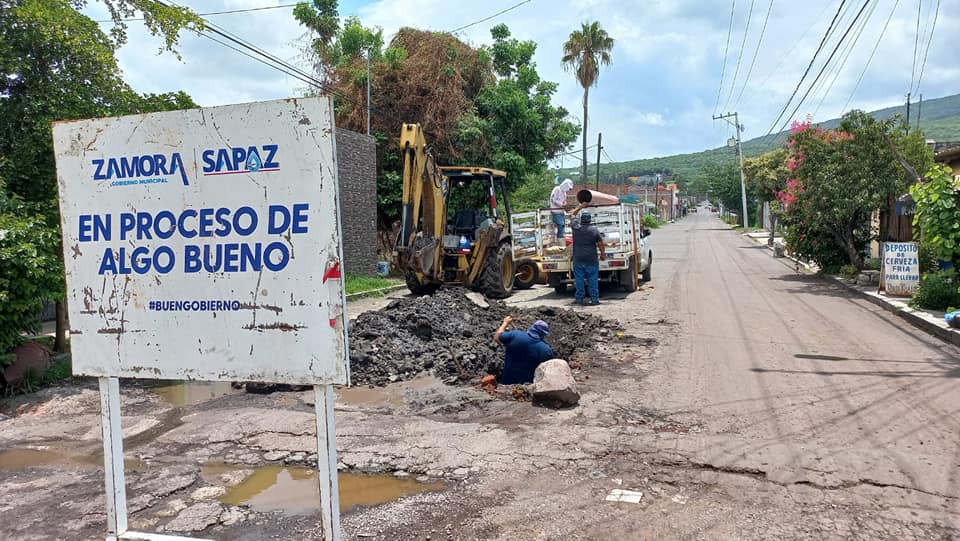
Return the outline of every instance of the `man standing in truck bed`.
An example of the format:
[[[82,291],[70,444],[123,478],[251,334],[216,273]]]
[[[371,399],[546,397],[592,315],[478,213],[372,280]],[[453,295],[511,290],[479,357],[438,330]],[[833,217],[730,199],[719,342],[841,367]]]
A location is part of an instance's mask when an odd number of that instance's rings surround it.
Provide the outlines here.
[[[586,204],[581,204],[572,213],[574,217],[572,225],[573,231],[572,262],[575,282],[575,304],[584,305],[585,289],[589,292],[591,305],[599,304],[598,278],[599,274],[599,261],[605,260],[604,246],[601,232],[596,226],[592,225],[592,215],[587,211],[580,212]]]
[[[552,217],[556,233],[556,239],[560,246],[563,246],[565,242],[564,230],[565,220],[565,209],[567,202],[567,194],[573,187],[573,182],[569,179],[565,179],[562,183],[553,188],[550,197],[550,204]]]

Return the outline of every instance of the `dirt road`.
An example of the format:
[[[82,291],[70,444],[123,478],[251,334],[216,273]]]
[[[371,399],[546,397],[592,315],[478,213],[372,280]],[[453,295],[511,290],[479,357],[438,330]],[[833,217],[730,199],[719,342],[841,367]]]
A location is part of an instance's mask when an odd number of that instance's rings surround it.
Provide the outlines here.
[[[600,354],[578,360],[582,400],[576,409],[556,410],[494,398],[474,388],[446,386],[432,378],[339,392],[337,414],[339,455],[343,472],[386,472],[389,479],[429,481],[420,488],[392,487],[381,500],[363,500],[343,513],[345,539],[551,540],[556,539],[925,539],[960,537],[957,469],[960,465],[958,352],[817,278],[800,275],[710,216],[700,214],[656,231],[652,284],[631,295],[606,291],[600,308],[583,308],[620,321],[627,336],[582,336],[598,343]],[[317,516],[303,503],[316,495],[291,489],[308,485],[313,449],[311,392],[256,396],[202,388],[200,399],[177,402],[141,385],[126,385],[124,395],[132,524],[139,528],[227,539],[318,539]],[[21,496],[0,501],[0,537],[7,539],[95,539],[103,527],[102,473],[97,470],[98,400],[91,384],[49,390],[3,404],[0,431],[0,493]],[[569,305],[572,299],[539,286],[510,299],[516,306]],[[604,501],[613,488],[642,491],[640,504]],[[269,492],[278,486],[293,497],[269,499]],[[388,301],[367,300],[362,308],[375,309]],[[236,494],[239,485],[255,495]]]

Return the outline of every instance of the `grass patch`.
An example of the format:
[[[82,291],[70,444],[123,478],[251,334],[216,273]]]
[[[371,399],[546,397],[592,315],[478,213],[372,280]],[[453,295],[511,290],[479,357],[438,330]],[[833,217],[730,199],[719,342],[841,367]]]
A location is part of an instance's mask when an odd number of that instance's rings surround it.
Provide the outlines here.
[[[72,378],[72,366],[71,357],[69,354],[55,355],[51,360],[49,368],[43,378],[43,383],[47,385],[67,380]]]
[[[359,276],[347,274],[345,278],[345,289],[347,295],[367,292],[402,284],[403,282],[396,279],[376,277]]]

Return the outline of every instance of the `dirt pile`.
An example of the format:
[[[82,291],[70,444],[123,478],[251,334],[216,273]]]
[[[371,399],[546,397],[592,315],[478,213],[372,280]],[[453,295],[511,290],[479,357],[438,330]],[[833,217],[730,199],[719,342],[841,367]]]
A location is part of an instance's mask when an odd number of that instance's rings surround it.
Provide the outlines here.
[[[620,329],[619,324],[588,313],[549,307],[522,309],[508,306],[501,301],[487,300],[485,308],[467,297],[467,290],[459,288],[441,289],[433,295],[395,300],[382,310],[362,314],[350,324],[350,358],[353,384],[384,385],[391,382],[410,379],[421,373],[432,371],[447,383],[469,382],[486,374],[500,374],[503,361],[503,349],[492,338],[503,317],[509,314],[514,318],[512,329],[526,329],[539,318],[550,324],[550,336],[546,339],[558,357],[569,359],[575,354],[590,350],[603,329],[609,334]]]

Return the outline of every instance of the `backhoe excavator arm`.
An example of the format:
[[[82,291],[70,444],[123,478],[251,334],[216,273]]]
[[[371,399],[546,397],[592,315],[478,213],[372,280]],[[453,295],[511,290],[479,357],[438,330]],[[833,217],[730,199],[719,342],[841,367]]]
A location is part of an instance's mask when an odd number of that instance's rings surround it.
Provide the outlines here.
[[[437,280],[436,274],[440,272],[440,263],[445,225],[445,211],[446,181],[427,149],[424,135],[420,124],[404,124],[401,131],[400,146],[403,156],[401,225],[396,247],[399,262],[405,270],[416,272],[429,280]]]

